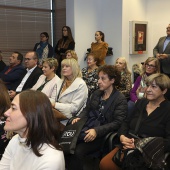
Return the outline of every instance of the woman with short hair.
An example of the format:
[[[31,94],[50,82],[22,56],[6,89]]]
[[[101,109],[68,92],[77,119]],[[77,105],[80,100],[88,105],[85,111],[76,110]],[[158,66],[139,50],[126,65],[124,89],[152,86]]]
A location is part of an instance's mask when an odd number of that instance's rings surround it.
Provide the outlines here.
[[[18,133],[10,141],[7,147],[0,163],[0,169],[23,170],[21,169],[28,170],[33,169],[40,170],[63,170],[65,166],[64,157],[61,148],[58,143],[58,135],[59,131],[54,118],[51,105],[49,100],[47,96],[40,91],[26,90],[15,96],[12,102],[10,109],[5,112],[5,116],[7,117],[6,122],[4,128],[7,131],[12,131]]]

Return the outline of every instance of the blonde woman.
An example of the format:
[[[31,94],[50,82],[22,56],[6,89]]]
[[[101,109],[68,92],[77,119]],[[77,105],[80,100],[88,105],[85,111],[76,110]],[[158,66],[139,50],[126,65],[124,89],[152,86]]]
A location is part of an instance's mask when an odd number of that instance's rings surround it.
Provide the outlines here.
[[[116,86],[119,91],[124,94],[127,99],[128,99],[130,95],[130,91],[132,86],[131,75],[131,73],[128,68],[126,59],[124,57],[121,57],[117,58],[115,65],[117,68],[121,73],[121,80],[119,86]]]
[[[76,52],[73,50],[67,50],[65,54],[66,54],[66,58],[68,59],[69,58],[74,58],[75,60],[79,60],[78,59]]]
[[[78,63],[74,58],[69,58],[71,59],[64,59],[61,64],[61,69],[62,67],[61,74],[62,78],[57,84],[57,96],[55,102],[54,109],[55,107],[55,115],[59,120],[63,120],[68,119],[77,114],[82,110],[85,105],[88,95],[88,90],[86,84],[82,78],[82,74]],[[65,125],[67,121],[67,120],[60,123],[63,123]]]

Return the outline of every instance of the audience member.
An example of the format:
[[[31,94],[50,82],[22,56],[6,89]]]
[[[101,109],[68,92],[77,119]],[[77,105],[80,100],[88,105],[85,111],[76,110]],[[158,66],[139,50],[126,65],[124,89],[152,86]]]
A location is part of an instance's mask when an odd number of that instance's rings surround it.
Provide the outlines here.
[[[44,169],[45,170],[64,170],[65,166],[64,157],[60,147],[58,143],[58,130],[53,114],[51,105],[49,100],[46,95],[38,91],[26,90],[15,96],[12,102],[10,109],[5,112],[5,115],[7,118],[4,128],[7,131],[13,131],[17,133],[10,141],[1,160],[0,165],[0,169],[10,169],[23,170],[21,169],[28,170],[33,169],[40,170]]]
[[[141,138],[152,137],[162,137],[165,139],[164,144],[165,153],[170,151],[170,116],[169,112],[170,108],[170,103],[169,101],[165,99],[164,95],[166,92],[169,87],[170,89],[170,81],[169,79],[166,75],[158,73],[157,74],[153,74],[148,77],[147,76],[146,82],[147,86],[146,91],[146,98],[137,101],[135,105],[135,107],[133,115],[129,121],[124,121],[119,131],[118,136],[120,137],[120,141],[123,146],[124,149],[134,149],[135,147],[135,140],[133,136],[129,135],[129,132],[134,133],[140,114],[141,114],[141,119],[139,128],[136,134],[133,134]],[[100,165],[100,170],[119,170],[122,168],[117,167],[117,166],[112,160],[112,159],[115,154],[117,149],[115,149],[112,151],[101,160]],[[147,170],[151,168],[146,168],[146,164],[141,159],[143,158],[139,156],[140,152],[139,152],[135,154],[134,154],[136,158],[133,164],[138,166],[138,168],[133,167],[135,168],[133,169],[138,169]],[[126,159],[133,153],[128,152],[130,153],[124,158],[126,162]],[[128,160],[131,161],[134,157],[131,156],[131,159]],[[142,165],[140,164],[143,163]]]
[[[13,52],[11,56],[9,58],[9,66],[6,66],[3,71],[0,72],[0,77],[5,83],[9,91],[10,90],[15,90],[19,84],[26,72],[25,68],[22,66],[23,56],[21,53],[17,52]]]
[[[127,99],[131,98],[130,97],[130,91],[132,87],[131,73],[130,72],[128,68],[126,59],[124,57],[121,57],[117,58],[115,65],[117,68],[121,73],[121,79],[120,84],[116,87],[120,92],[124,94]]]
[[[1,79],[0,82],[0,160],[2,156],[2,154],[3,154],[6,147],[8,143],[8,139],[6,137],[6,132],[4,130],[5,121],[4,112],[8,110],[10,107],[10,100],[7,89],[5,85]]]
[[[128,116],[133,112],[134,106],[138,99],[143,98],[145,94],[146,86],[146,78],[150,75],[155,73],[159,73],[160,71],[160,64],[158,59],[153,57],[149,57],[145,62],[145,66],[142,73],[137,79],[135,82],[133,87],[131,91],[130,92],[130,101],[128,103]]]
[[[32,90],[36,90],[40,91],[44,93],[50,98],[54,100],[55,100],[57,89],[57,84],[60,80],[60,79],[55,73],[57,69],[58,65],[57,59],[53,58],[48,58],[42,61],[43,68],[42,66],[43,75],[41,75],[36,83],[32,88]]]
[[[72,116],[76,116],[84,107],[85,106],[88,95],[88,90],[86,84],[82,78],[82,74],[79,66],[77,61],[75,59],[71,58],[69,59],[64,59],[61,64],[62,68],[61,75],[62,75],[62,79],[57,83],[57,94],[56,101],[54,107],[55,107],[54,112],[55,116],[59,119],[57,120],[64,120],[60,122],[65,125],[67,121],[67,119],[71,118]]]
[[[160,63],[161,73],[163,73],[169,76],[170,78],[170,23],[166,29],[167,36],[161,37],[158,42],[154,49],[153,48],[153,53],[156,58],[159,59]]]
[[[42,73],[42,70],[37,66],[38,62],[38,56],[36,52],[32,51],[27,53],[26,54],[24,59],[26,70],[27,71],[25,75],[21,81],[19,85],[15,90],[14,92],[14,90],[10,90],[9,93],[11,99],[13,99],[15,97],[16,93],[19,93],[24,90],[29,89],[33,87],[37,81],[39,77]]]
[[[95,38],[96,42],[92,42],[91,47],[91,52],[96,53],[97,57],[98,55],[99,61],[99,65],[104,65],[105,63],[105,59],[108,48],[108,44],[105,42],[104,41],[104,37],[105,39],[104,33],[101,31],[97,31],[95,34]]]
[[[4,70],[3,69],[7,66],[6,65],[2,59],[2,52],[0,50],[0,72]]]
[[[39,61],[39,67],[42,68],[42,61],[47,58],[52,58],[54,54],[53,49],[53,47],[49,44],[48,40],[49,42],[49,36],[47,32],[42,32],[40,35],[40,42],[35,44],[33,51],[36,51],[38,53]]]
[[[86,108],[82,111],[78,117],[73,120],[72,123],[75,123],[84,117],[88,117],[87,121],[84,126],[82,131],[79,136],[75,152],[74,154],[70,156],[69,160],[67,169],[72,170],[78,169],[79,170],[83,170],[85,157],[90,154],[94,153],[100,149],[102,145],[103,141],[103,137],[107,135],[110,132],[116,132],[119,128],[122,122],[126,116],[127,108],[127,102],[125,97],[120,92],[116,90],[115,86],[117,86],[120,81],[121,77],[120,73],[114,66],[108,65],[99,68],[98,78],[99,89],[94,92],[91,97],[87,103]]]
[[[92,96],[91,95],[97,88],[98,90],[98,57],[93,53],[89,53],[87,56],[87,67],[83,68],[82,71],[83,80],[85,81],[88,88],[88,96]]]
[[[73,50],[68,50],[65,52],[67,60],[69,58],[74,58],[75,60],[79,60],[78,59],[76,52]]]
[[[68,50],[74,50],[75,46],[75,44],[72,34],[70,27],[66,26],[63,26],[62,29],[62,38],[58,41],[56,46],[55,47],[55,51],[56,55],[59,65],[57,72],[57,76],[58,74],[60,77],[61,73],[61,64],[62,60],[66,58],[66,56],[65,52]]]

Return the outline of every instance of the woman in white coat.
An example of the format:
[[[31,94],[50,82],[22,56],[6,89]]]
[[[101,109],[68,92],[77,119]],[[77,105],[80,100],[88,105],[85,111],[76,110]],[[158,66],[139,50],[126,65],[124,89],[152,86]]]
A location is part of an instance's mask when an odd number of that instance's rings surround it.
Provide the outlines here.
[[[88,95],[88,89],[86,85],[86,84],[82,78],[82,74],[78,63],[74,58],[69,58],[71,59],[64,59],[61,64],[62,69],[61,72],[62,79],[57,83],[57,94],[54,106],[55,116],[60,120],[66,120],[61,122],[61,123],[65,125],[68,119],[77,114],[85,107],[86,102]]]
[[[43,75],[40,76],[37,82],[32,88],[32,90],[37,90],[42,92],[48,96],[46,97],[53,99],[54,101],[56,97],[57,87],[57,82],[61,81],[60,80],[60,79],[55,73],[58,67],[58,64],[57,59],[52,58],[48,58],[44,60],[43,59],[42,65],[43,63],[42,71],[43,69]]]

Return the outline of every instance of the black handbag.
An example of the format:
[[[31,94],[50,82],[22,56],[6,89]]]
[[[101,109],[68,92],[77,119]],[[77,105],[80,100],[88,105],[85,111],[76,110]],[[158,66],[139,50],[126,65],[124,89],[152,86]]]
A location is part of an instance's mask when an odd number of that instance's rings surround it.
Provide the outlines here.
[[[86,116],[85,118],[82,118],[77,122],[73,124],[70,123],[69,125],[65,126],[64,131],[63,131],[61,136],[59,140],[59,144],[60,144],[63,150],[64,154],[74,154],[75,148],[76,148],[77,140],[82,129],[87,120]]]

